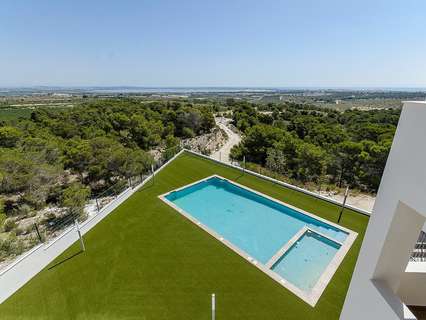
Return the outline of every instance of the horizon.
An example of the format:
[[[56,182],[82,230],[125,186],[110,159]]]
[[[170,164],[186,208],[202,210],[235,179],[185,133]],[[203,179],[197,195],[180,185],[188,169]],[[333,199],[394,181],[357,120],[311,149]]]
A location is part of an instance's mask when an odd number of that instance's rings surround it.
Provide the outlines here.
[[[426,86],[265,86],[252,86],[248,85],[246,86],[240,85],[236,86],[218,85],[186,85],[182,86],[176,85],[166,85],[162,86],[152,85],[47,85],[41,84],[39,85],[24,85],[0,86],[0,89],[9,89],[13,90],[18,89],[91,89],[133,89],[131,88],[138,89],[242,89],[265,90],[303,90],[307,91],[312,90],[332,90],[353,91],[358,90],[362,91],[366,90],[381,91],[379,90],[390,91],[420,90],[421,91],[426,90]]]

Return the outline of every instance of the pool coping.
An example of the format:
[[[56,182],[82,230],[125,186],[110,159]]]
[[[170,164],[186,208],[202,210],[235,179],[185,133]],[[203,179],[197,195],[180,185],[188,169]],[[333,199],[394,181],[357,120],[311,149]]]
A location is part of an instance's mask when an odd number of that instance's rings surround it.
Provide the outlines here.
[[[337,270],[356,238],[358,233],[310,213],[287,203],[235,182],[231,180],[215,174],[196,181],[165,193],[157,197],[199,227],[231,249],[242,257],[256,267],[311,306],[314,307],[320,298],[326,287]],[[166,196],[171,193],[179,191],[212,178],[218,178],[263,197],[292,209],[317,220],[332,226],[349,234],[342,243],[327,236],[306,226],[302,227],[284,246],[280,248],[268,262],[264,264],[251,257],[248,253],[241,249],[207,226],[203,224],[188,213],[167,199]],[[295,242],[308,231],[308,230],[342,245],[325,269],[315,285],[309,292],[304,291],[280,276],[271,269],[272,267],[286,251],[290,249]],[[268,267],[274,257],[277,259]]]

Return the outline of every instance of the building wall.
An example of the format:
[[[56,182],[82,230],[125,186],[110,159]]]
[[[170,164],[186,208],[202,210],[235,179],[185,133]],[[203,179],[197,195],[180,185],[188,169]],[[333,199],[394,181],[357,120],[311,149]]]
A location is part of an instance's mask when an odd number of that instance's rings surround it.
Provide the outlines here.
[[[397,294],[401,279],[403,278],[409,255],[413,248],[418,234],[426,219],[426,102],[405,102],[398,126],[369,223],[342,312],[341,319],[403,319],[403,305]]]
[[[410,262],[404,274],[398,289],[398,295],[405,304],[407,305],[426,306],[426,262]]]

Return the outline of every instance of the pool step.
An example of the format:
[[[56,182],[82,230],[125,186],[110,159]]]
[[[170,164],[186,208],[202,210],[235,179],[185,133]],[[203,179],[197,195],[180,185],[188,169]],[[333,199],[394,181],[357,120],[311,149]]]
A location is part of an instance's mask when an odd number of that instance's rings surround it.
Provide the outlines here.
[[[307,231],[310,229],[305,226],[304,226],[283,246],[277,251],[271,259],[267,262],[265,266],[269,269],[273,268],[272,267],[287,250]]]
[[[322,237],[327,239],[340,245],[344,245],[342,243],[322,233],[312,229],[306,226],[304,226],[282,247],[277,251],[271,259],[267,262],[265,266],[269,269],[271,269],[276,262],[282,257],[284,253],[288,251],[294,243],[298,240],[308,231],[315,233]]]

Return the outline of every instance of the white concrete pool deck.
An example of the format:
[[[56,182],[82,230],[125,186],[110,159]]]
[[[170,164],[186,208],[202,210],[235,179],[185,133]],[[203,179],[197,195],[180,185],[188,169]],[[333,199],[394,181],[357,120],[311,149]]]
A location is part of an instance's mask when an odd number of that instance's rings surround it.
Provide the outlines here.
[[[186,218],[218,240],[255,266],[284,287],[313,307],[315,306],[328,284],[355,240],[358,234],[351,230],[341,226],[274,198],[225,178],[218,175],[212,175],[205,178],[186,185],[158,196],[163,202],[173,208]],[[237,186],[294,210],[348,233],[347,237],[343,243],[341,243],[305,226],[300,229],[287,243],[276,252],[266,264],[260,262],[213,230],[196,219],[193,216],[177,206],[166,198],[170,193],[178,191],[212,178],[219,178]],[[341,246],[320,277],[311,291],[307,292],[302,290],[270,269],[281,256],[291,248],[294,243],[308,230],[342,245]]]

